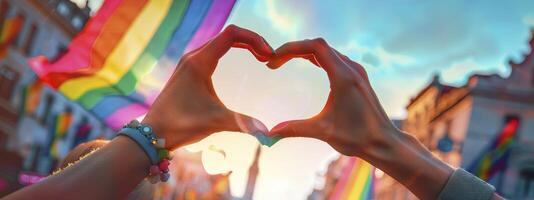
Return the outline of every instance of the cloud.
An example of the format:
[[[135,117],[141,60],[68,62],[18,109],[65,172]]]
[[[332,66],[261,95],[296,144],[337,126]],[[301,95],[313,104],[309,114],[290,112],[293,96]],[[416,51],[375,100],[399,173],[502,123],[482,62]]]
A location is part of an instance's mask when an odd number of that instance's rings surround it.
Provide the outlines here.
[[[370,64],[373,66],[380,66],[381,64],[381,62],[379,58],[374,54],[367,52],[368,53],[364,53],[361,58],[362,62]]]
[[[259,16],[262,16],[267,19],[270,23],[271,27],[273,27],[277,32],[285,35],[292,39],[295,39],[301,27],[301,21],[299,15],[295,15],[295,12],[290,10],[284,9],[288,6],[282,6],[275,0],[269,0],[265,1],[260,1],[256,3],[255,9],[257,13],[260,13]]]
[[[528,16],[528,15],[523,18],[523,23],[529,26],[531,26],[531,28],[534,28],[534,17],[532,16]]]
[[[445,82],[450,84],[457,85],[462,85],[466,82],[468,77],[473,74],[483,74],[492,73],[496,72],[496,69],[492,69],[477,62],[470,58],[468,59],[452,63],[449,67],[441,71],[441,76]]]
[[[407,65],[413,64],[415,61],[415,59],[409,56],[389,52],[384,49],[380,46],[372,47],[368,47],[361,45],[357,42],[353,40],[346,45],[338,48],[340,52],[345,54],[357,61],[360,61],[371,66],[375,67],[386,68],[390,68],[394,66]]]
[[[473,29],[467,17],[463,16],[462,12],[448,13],[454,10],[447,10],[433,9],[433,11],[420,13],[421,17],[417,20],[414,20],[409,23],[403,23],[404,27],[391,37],[384,40],[383,46],[386,50],[397,53],[412,54],[434,54],[440,51],[447,50],[453,50],[469,39]],[[463,20],[455,20],[450,18],[455,14],[454,18]]]

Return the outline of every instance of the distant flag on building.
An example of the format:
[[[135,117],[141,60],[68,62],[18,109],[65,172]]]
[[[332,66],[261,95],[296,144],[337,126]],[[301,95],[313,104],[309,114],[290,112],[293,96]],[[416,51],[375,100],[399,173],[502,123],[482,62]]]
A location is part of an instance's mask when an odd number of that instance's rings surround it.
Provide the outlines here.
[[[23,24],[23,20],[21,16],[17,16],[15,17],[8,18],[4,21],[4,25],[0,31],[0,59],[3,59],[7,54],[7,47],[16,39],[19,32],[20,31]]]
[[[221,30],[235,4],[235,0],[107,0],[96,14],[88,22],[82,32],[77,35],[69,46],[67,52],[58,59],[51,63],[43,56],[30,59],[29,63],[41,79],[70,99],[79,103],[85,108],[93,113],[113,129],[117,129],[130,120],[145,114],[166,81],[170,76],[175,65],[183,54],[204,44]]]
[[[90,123],[85,121],[86,122],[81,122],[76,131],[74,136],[74,140],[70,148],[68,149],[71,149],[82,143],[86,142],[89,138],[90,132],[91,134],[92,127]]]
[[[365,161],[361,159],[354,157],[350,157],[348,164],[344,168],[341,175],[332,192],[329,197],[329,200],[366,200],[373,199],[374,183],[374,167]]]
[[[501,171],[505,169],[507,164],[508,158],[510,154],[511,148],[515,138],[520,123],[518,118],[509,118],[505,124],[504,128],[496,136],[486,149],[479,156],[468,169],[469,171],[477,176],[483,180],[488,181],[492,176]]]
[[[39,105],[42,92],[44,86],[42,82],[38,80],[29,83],[24,89],[24,91],[22,101],[22,111],[27,114],[33,114],[37,109]]]
[[[64,141],[72,121],[72,116],[71,112],[65,112],[57,114],[53,120],[51,128],[49,131],[51,131],[51,134],[48,134],[51,136],[50,140],[51,142],[49,154],[53,157],[55,158],[59,158],[60,156],[60,152],[59,146],[61,141]]]

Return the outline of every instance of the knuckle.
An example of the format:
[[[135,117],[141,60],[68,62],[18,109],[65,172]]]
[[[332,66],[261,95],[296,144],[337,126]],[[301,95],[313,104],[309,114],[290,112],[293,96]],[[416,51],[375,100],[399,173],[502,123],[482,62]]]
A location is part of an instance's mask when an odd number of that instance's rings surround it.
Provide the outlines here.
[[[362,77],[368,79],[368,75],[367,72],[364,67],[359,64],[356,65],[356,66]]]
[[[325,39],[320,37],[318,38],[316,38],[312,40],[315,46],[320,48],[324,48],[328,47],[328,45]]]
[[[348,73],[340,73],[337,77],[336,82],[336,86],[339,88],[345,88],[343,89],[355,87],[355,85],[359,84],[357,79],[356,79]]]
[[[195,60],[195,57],[190,53],[186,54],[182,57],[182,59],[181,60],[184,65],[188,66],[194,64]]]
[[[236,36],[239,30],[239,27],[233,24],[231,24],[224,30],[225,34],[231,37],[232,37]]]
[[[238,26],[234,24],[229,24],[231,25],[228,25],[226,29],[234,29],[238,28]]]
[[[203,65],[202,60],[197,58],[195,55],[184,55],[184,57],[181,61],[183,67],[195,69],[195,68],[199,68],[196,66],[200,66]]]

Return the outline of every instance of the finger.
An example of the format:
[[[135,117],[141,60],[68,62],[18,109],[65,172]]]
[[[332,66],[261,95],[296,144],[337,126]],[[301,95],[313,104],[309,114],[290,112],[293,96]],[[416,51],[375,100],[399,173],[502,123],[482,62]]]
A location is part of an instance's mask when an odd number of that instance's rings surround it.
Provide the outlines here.
[[[268,55],[261,54],[257,52],[256,47],[254,47],[246,43],[234,43],[232,47],[238,48],[245,49],[252,53],[253,55],[258,61],[263,62],[267,62],[274,53],[274,51],[269,45],[270,51],[271,53]]]
[[[316,66],[321,68],[320,64],[318,62],[315,57],[316,56],[311,55],[307,55],[302,58],[304,58],[308,60]]]
[[[293,137],[306,137],[315,138],[319,139],[318,129],[313,128],[313,124],[308,121],[310,120],[294,120],[290,121],[287,121],[279,124],[274,127],[267,135],[267,136],[272,137],[278,137],[282,138]]]
[[[247,133],[257,138],[257,139],[262,145],[271,146],[275,144],[280,138],[278,137],[267,137],[268,128],[259,120],[249,116],[240,113],[229,111],[230,113],[226,118],[225,126],[224,131],[231,131]]]
[[[358,75],[366,81],[365,87],[366,91],[370,94],[374,101],[369,101],[374,105],[373,107],[376,111],[380,112],[384,120],[389,120],[386,113],[382,107],[379,103],[379,100],[371,86],[369,80],[368,76],[364,68],[358,63],[352,60],[347,56],[341,53],[335,49],[333,47],[333,49],[338,55],[341,58],[353,69],[357,71]]]
[[[333,48],[332,49],[347,65],[348,65],[353,69],[357,71],[359,75],[367,81],[369,81],[368,76],[364,68],[358,63],[352,60],[347,56],[341,53],[337,50]]]
[[[227,28],[204,46],[202,48],[200,53],[206,55],[208,59],[218,60],[227,53],[230,48],[233,47],[248,49],[259,60],[263,62],[267,61],[273,54],[274,52],[272,48],[266,41],[263,37],[256,33],[252,31],[233,25],[229,25]]]
[[[346,70],[343,70],[345,64],[329,46],[323,38],[317,38],[319,39],[289,42],[276,49],[274,57],[267,63],[267,66],[274,69],[278,68],[284,64],[288,61],[294,58],[301,58],[310,59],[312,56],[316,62],[315,64],[322,67],[326,71],[329,76],[334,76],[337,74],[342,73]]]

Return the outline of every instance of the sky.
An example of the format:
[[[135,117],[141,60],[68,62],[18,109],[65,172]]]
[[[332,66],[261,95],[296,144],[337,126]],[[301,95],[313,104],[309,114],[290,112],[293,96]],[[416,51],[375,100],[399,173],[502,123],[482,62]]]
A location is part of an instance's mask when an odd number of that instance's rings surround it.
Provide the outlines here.
[[[508,59],[519,61],[529,50],[530,29],[534,27],[534,1],[520,0],[499,1],[495,0],[450,1],[410,0],[374,1],[352,0],[240,0],[236,5],[227,24],[234,24],[258,32],[275,48],[289,41],[323,37],[332,46],[364,66],[368,73],[372,85],[388,115],[396,120],[405,117],[405,107],[411,98],[429,82],[434,74],[440,74],[442,82],[461,86],[472,73],[496,73],[502,76],[509,76]],[[326,74],[320,69],[303,60],[292,60],[277,71],[267,69],[265,65],[256,61],[251,54],[243,50],[231,50],[220,62],[213,79],[216,92],[225,105],[232,109],[261,119],[269,128],[284,120],[308,118],[320,112],[325,103],[329,90]],[[321,187],[321,182],[317,175],[323,173],[329,161],[336,158],[337,153],[325,143],[314,139],[292,138],[282,140],[271,148],[263,147],[260,159],[260,171],[254,198],[259,200],[274,199],[305,199],[314,187]],[[249,166],[258,143],[252,136],[239,133],[224,132],[215,134],[187,148],[193,151],[205,150],[209,145],[215,145],[226,152],[226,159],[210,151],[203,151],[204,166],[210,173],[233,172],[230,178],[232,194],[242,196]]]

